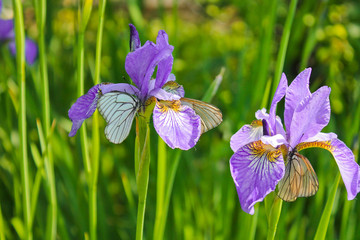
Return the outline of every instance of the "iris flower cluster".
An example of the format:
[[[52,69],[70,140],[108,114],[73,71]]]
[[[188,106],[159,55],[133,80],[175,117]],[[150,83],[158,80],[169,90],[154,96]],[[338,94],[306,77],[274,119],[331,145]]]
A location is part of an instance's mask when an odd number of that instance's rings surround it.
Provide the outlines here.
[[[133,82],[136,86],[125,83],[102,83],[94,86],[84,95],[79,98],[71,107],[68,114],[73,123],[69,136],[74,136],[83,123],[83,121],[91,116],[97,108],[108,124],[105,129],[105,133],[108,140],[114,143],[120,143],[124,141],[129,134],[134,117],[149,107],[153,106],[153,121],[155,129],[162,139],[172,148],[179,148],[183,150],[187,150],[193,147],[197,142],[202,133],[218,125],[222,120],[222,116],[220,110],[209,104],[193,99],[184,98],[184,88],[175,82],[175,76],[171,73],[173,62],[172,50],[175,48],[169,44],[166,32],[162,30],[159,32],[155,43],[148,41],[142,46],[136,28],[130,24],[130,48],[131,52],[127,55],[125,62],[125,69]],[[156,78],[152,80],[152,76],[157,66]]]
[[[14,31],[14,24],[12,19],[2,19],[0,15],[0,42],[8,43],[8,46],[12,55],[16,54],[15,38]],[[25,42],[25,58],[28,64],[33,64],[35,61],[37,57],[38,51],[37,44],[32,40],[26,37]],[[3,10],[2,0],[0,0],[0,14]]]
[[[269,114],[264,108],[255,113],[256,119],[249,125],[245,125],[231,137],[230,145],[234,153],[230,160],[230,168],[242,209],[246,212],[252,214],[254,213],[254,204],[263,200],[265,196],[277,188],[276,194],[285,201],[293,201],[298,197],[306,197],[314,195],[318,189],[318,182],[316,174],[307,158],[298,152],[304,149],[315,147],[326,149],[331,152],[338,166],[350,200],[354,199],[360,189],[360,167],[355,161],[353,152],[339,139],[335,133],[324,133],[320,131],[329,123],[330,117],[329,87],[323,86],[312,94],[309,89],[309,81],[311,69],[307,68],[297,76],[289,87],[285,75],[283,74],[271,104]],[[284,117],[285,131],[280,118],[276,114],[276,107],[278,103],[285,95],[285,106]]]

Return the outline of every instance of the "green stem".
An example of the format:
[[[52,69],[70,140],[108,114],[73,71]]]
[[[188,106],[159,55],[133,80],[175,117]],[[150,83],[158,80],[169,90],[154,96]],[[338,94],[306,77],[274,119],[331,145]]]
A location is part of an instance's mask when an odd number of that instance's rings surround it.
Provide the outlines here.
[[[276,192],[271,192],[265,199],[265,207],[268,219],[268,225],[267,240],[273,240],[275,237],[278,222],[280,217],[282,207],[282,203],[283,201],[274,193]]]
[[[291,0],[289,11],[287,16],[283,33],[280,44],[280,47],[277,58],[275,70],[275,75],[273,80],[272,89],[272,96],[274,95],[277,87],[280,80],[281,74],[282,73],[286,55],[292,25],[294,17],[295,17],[296,8],[298,0]]]
[[[22,159],[21,170],[21,178],[23,194],[23,208],[24,212],[25,234],[25,239],[32,239],[31,220],[30,188],[29,177],[28,160],[27,147],[26,104],[26,92],[25,69],[25,39],[24,26],[22,5],[21,0],[13,0],[14,11],[15,17],[15,31],[16,53],[17,77],[20,88],[20,94],[19,127],[21,159]]]
[[[143,232],[145,212],[149,177],[150,155],[150,141],[149,116],[145,117],[144,115],[139,115],[141,116],[136,117],[136,135],[135,146],[136,144],[135,153],[135,162],[138,163],[138,167],[136,167],[136,177],[138,192],[138,212],[137,216],[136,237],[137,240],[143,240]]]
[[[158,140],[158,152],[157,173],[157,178],[156,199],[156,210],[155,221],[154,226],[153,239],[157,239],[161,240],[163,238],[161,237],[160,236],[159,229],[161,222],[162,217],[164,208],[164,203],[166,182],[166,161],[167,157],[166,144],[159,135]]]
[[[336,194],[340,180],[340,173],[338,173],[336,177],[332,187],[327,201],[320,220],[314,239],[316,240],[320,240],[325,239],[327,230],[329,223],[334,203]]]
[[[97,186],[98,182],[99,160],[100,147],[99,128],[99,115],[96,111],[93,116],[93,129],[92,160],[92,181],[89,189],[90,195],[90,239],[95,240],[97,239]],[[106,0],[102,0],[99,4],[99,22],[97,35],[95,65],[95,76],[94,83],[99,85],[100,81],[101,54],[102,45],[102,41],[103,29],[104,24]]]
[[[45,32],[46,10],[46,0],[38,0],[36,3],[37,25],[38,25],[39,37],[38,41],[39,47],[39,56],[40,74],[42,90],[42,103],[44,131],[44,135],[48,141],[46,142],[47,146],[47,152],[45,153],[44,160],[48,188],[50,200],[50,207],[49,212],[50,220],[47,224],[47,239],[55,239],[57,231],[57,202],[53,158],[51,150],[49,138],[50,128],[50,107],[49,88],[47,66],[47,61],[45,43]]]
[[[77,54],[78,58],[77,63],[77,70],[78,90],[78,96],[82,96],[84,93],[84,32],[79,32],[78,39],[78,45]],[[91,165],[88,152],[87,135],[86,129],[86,125],[84,123],[83,125],[80,129],[81,145],[83,158],[84,158],[84,165],[86,172],[88,182],[89,182],[89,178],[91,171]]]

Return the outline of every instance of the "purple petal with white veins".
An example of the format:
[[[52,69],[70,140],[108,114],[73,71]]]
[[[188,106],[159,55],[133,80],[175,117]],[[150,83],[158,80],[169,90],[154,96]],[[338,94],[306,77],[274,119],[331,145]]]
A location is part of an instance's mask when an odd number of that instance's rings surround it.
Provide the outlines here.
[[[13,20],[6,20],[0,19],[0,40],[5,40],[14,38],[14,29]]]
[[[153,120],[154,126],[157,132],[162,139],[167,143],[169,147],[173,148],[179,148],[183,150],[187,150],[195,146],[200,136],[201,132],[201,121],[200,117],[196,114],[194,110],[187,106],[180,105],[180,101],[176,101],[170,102],[162,101],[157,103],[153,112]]]
[[[286,77],[284,73],[283,73],[278,86],[275,93],[272,101],[271,106],[269,113],[269,122],[271,130],[272,135],[274,135],[276,130],[276,110],[277,104],[285,95],[288,85]]]
[[[260,140],[261,136],[263,136],[263,126],[261,121],[259,120],[255,120],[249,125],[250,124],[245,125],[239,130],[231,137],[230,142],[231,149],[235,152],[240,148],[248,143]]]
[[[91,88],[86,94],[81,96],[77,100],[71,107],[68,112],[68,115],[70,119],[73,123],[72,128],[69,134],[70,137],[73,137],[81,126],[84,120],[88,118],[93,114],[96,109],[97,105],[97,101],[99,97],[99,94],[98,94],[101,84],[98,84]]]
[[[270,146],[264,144],[260,141],[256,141],[248,144],[238,149],[233,155],[230,160],[230,169],[232,177],[235,183],[241,207],[244,211],[250,214],[254,214],[254,204],[263,200],[267,194],[275,190],[277,183],[281,180],[284,175],[285,167],[281,151]]]
[[[328,123],[330,119],[330,107],[329,96],[331,89],[326,86],[320,88],[313,94],[302,101],[295,110],[293,117],[291,122],[290,129],[287,130],[287,134],[289,134],[289,142],[291,147],[295,147],[299,143],[304,141],[309,138],[314,136],[320,132]]]
[[[311,68],[306,68],[305,70],[298,74],[298,75],[293,81],[287,89],[285,99],[285,104],[284,119],[285,125],[287,132],[288,135],[289,133],[290,126],[293,116],[294,112],[301,101],[307,97],[311,96],[311,93],[309,89],[309,80],[311,72]],[[289,138],[289,135],[286,136]]]
[[[130,30],[130,51],[132,52],[134,51],[140,47],[141,47],[141,42],[139,38],[139,35],[134,25],[133,24],[129,24]]]

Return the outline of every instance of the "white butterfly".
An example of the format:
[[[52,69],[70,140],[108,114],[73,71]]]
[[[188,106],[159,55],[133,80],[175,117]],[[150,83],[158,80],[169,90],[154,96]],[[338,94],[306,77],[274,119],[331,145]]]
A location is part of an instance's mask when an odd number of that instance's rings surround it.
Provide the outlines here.
[[[100,113],[104,118],[107,123],[105,130],[105,134],[108,140],[113,143],[118,144],[122,143],[126,139],[129,134],[134,118],[139,109],[140,105],[140,100],[136,97],[132,95],[125,92],[116,92],[107,93],[101,96],[97,103],[97,107]]]

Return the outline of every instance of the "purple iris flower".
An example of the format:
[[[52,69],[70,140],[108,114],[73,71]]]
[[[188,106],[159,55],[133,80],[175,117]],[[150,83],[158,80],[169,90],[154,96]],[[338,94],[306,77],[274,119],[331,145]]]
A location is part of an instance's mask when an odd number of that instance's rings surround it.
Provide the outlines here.
[[[354,153],[333,133],[322,133],[321,131],[328,123],[330,119],[330,104],[329,100],[330,88],[324,85],[312,94],[309,89],[309,81],[311,69],[307,68],[296,77],[289,87],[286,77],[283,73],[275,94],[268,114],[265,109],[257,111],[255,115],[257,119],[249,125],[245,125],[231,137],[230,145],[234,153],[230,160],[230,169],[235,184],[242,209],[249,214],[254,214],[254,204],[263,200],[265,196],[277,188],[276,194],[285,201],[293,201],[298,197],[305,197],[314,195],[318,189],[318,182],[317,177],[308,159],[297,152],[306,148],[317,147],[325,149],[331,152],[338,166],[348,194],[348,200],[353,200],[360,190],[360,166],[355,162]],[[281,120],[276,114],[277,103],[285,96],[284,122],[286,129],[285,133]]]
[[[6,20],[0,18],[0,43],[3,42],[8,42],[9,40],[9,48],[13,56],[16,54],[15,44],[14,25],[14,24],[12,19]],[[33,64],[37,58],[38,50],[36,43],[30,39],[26,38],[25,41],[25,58],[28,63],[29,64]],[[0,0],[0,14],[2,10],[2,0]]]
[[[135,115],[140,111],[144,112],[146,107],[151,105],[155,100],[155,106],[153,110],[153,121],[155,129],[162,139],[172,148],[179,148],[183,150],[188,150],[194,146],[203,132],[208,130],[221,122],[221,117],[211,122],[204,123],[201,117],[201,113],[196,112],[196,107],[200,105],[205,106],[205,112],[209,113],[215,109],[215,113],[217,108],[200,101],[184,98],[184,88],[175,82],[175,77],[171,72],[173,61],[172,52],[174,47],[168,44],[168,37],[165,31],[160,30],[155,43],[148,41],[142,46],[136,28],[130,23],[130,48],[131,52],[127,55],[125,62],[125,69],[128,74],[136,86],[124,83],[113,84],[109,83],[101,83],[91,88],[86,94],[82,96],[73,104],[68,113],[69,117],[73,123],[69,136],[74,136],[83,123],[83,121],[91,116],[97,108],[108,124],[105,129],[106,136],[112,143],[121,143],[128,135]],[[157,66],[156,78],[152,80],[152,76]]]

